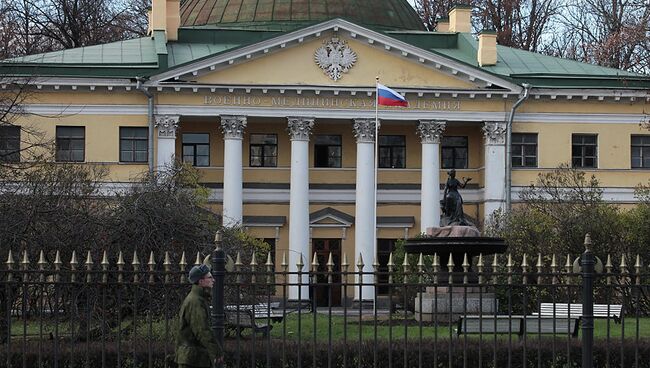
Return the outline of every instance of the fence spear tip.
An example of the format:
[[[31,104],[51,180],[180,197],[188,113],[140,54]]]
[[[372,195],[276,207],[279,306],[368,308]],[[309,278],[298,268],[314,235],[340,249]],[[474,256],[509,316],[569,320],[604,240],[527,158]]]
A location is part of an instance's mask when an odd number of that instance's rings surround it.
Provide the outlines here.
[[[39,259],[38,264],[40,265],[44,265],[48,262],[46,262],[43,250],[41,250],[39,254]]]
[[[87,252],[87,257],[85,263],[87,265],[91,265],[93,264],[92,255],[91,257],[91,252],[89,249]]]
[[[149,262],[148,260],[148,265],[155,265],[156,263],[154,259],[154,253],[152,250],[150,253]]]
[[[54,264],[57,265],[61,265],[62,263],[60,256],[60,252],[58,249],[55,254],[55,259]]]
[[[77,265],[78,263],[76,256],[76,252],[74,249],[72,252],[70,263],[72,265]]]
[[[266,266],[272,267],[273,265],[271,252],[269,252],[268,251],[267,256]]]
[[[9,249],[9,251],[7,259],[6,264],[10,265],[14,264],[14,262],[11,249]]]
[[[107,255],[107,251],[105,250],[104,249],[103,254],[101,264],[105,266],[109,265],[109,263]]]

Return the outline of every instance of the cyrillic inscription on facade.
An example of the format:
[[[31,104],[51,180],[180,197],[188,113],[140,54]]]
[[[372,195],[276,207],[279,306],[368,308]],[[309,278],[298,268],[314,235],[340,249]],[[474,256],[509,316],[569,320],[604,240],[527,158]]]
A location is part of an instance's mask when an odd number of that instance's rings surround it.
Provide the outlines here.
[[[293,108],[326,108],[349,109],[370,109],[375,107],[375,99],[371,97],[369,98],[357,97],[314,97],[292,96],[261,96],[239,95],[205,95],[203,100],[204,105],[224,106],[235,106]],[[419,110],[430,110],[453,111],[460,110],[460,101],[456,101],[432,99],[418,99],[410,102],[408,109]]]

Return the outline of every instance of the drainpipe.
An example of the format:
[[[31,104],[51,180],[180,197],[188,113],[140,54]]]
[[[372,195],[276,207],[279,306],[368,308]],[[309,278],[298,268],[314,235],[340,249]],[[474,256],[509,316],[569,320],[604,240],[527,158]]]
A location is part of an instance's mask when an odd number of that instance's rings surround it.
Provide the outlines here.
[[[505,186],[506,204],[506,210],[510,213],[511,207],[511,199],[512,177],[512,146],[511,148],[512,125],[517,108],[529,97],[529,92],[531,87],[530,84],[525,83],[521,85],[524,89],[524,94],[515,103],[512,107],[507,123],[506,142],[506,156],[505,160],[506,182]]]
[[[136,85],[136,89],[140,91],[147,97],[148,101],[148,165],[149,175],[152,176],[154,171],[153,151],[154,143],[154,115],[153,117],[154,109],[154,97],[143,85],[143,81],[146,79],[142,77],[136,77],[137,84]]]

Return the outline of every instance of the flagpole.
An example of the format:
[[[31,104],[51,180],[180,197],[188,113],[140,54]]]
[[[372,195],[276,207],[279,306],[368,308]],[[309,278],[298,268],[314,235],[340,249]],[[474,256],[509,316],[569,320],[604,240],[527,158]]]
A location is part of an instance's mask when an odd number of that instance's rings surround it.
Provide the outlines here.
[[[377,263],[377,221],[378,193],[378,165],[379,157],[378,142],[379,138],[378,105],[378,92],[379,76],[376,76],[375,95],[375,139],[374,143],[375,147],[374,174],[374,203],[373,226],[373,244],[374,258],[373,263]],[[373,302],[373,309],[376,313],[376,303]],[[376,295],[375,295],[373,301],[376,301]],[[373,282],[377,282],[376,278]]]

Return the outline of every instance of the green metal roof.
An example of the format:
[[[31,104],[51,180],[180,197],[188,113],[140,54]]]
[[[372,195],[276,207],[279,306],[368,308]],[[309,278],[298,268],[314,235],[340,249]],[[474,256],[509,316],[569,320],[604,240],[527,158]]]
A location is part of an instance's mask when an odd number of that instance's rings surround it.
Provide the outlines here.
[[[634,81],[642,81],[646,88],[650,82],[650,77],[640,74],[541,54],[504,46],[497,45],[497,65],[480,67],[477,58],[478,42],[471,34],[463,33],[445,33],[429,34],[425,33],[387,32],[391,36],[418,47],[482,70],[505,79],[518,83],[529,83],[537,87],[562,87],[566,88],[593,87],[639,87]]]
[[[211,24],[217,24],[221,26],[259,26],[272,28],[276,22],[304,24],[316,21],[320,22],[336,18],[346,18],[357,24],[368,25],[388,29],[400,29],[421,30],[425,29],[422,21],[406,0],[185,0],[181,6],[181,26],[193,26]]]
[[[134,67],[144,65],[155,65],[158,61],[154,39],[151,37],[146,37],[99,45],[70,49],[20,57],[0,61],[0,63],[23,64],[38,64],[42,66],[48,65],[65,66],[89,66],[93,65],[104,66]]]

